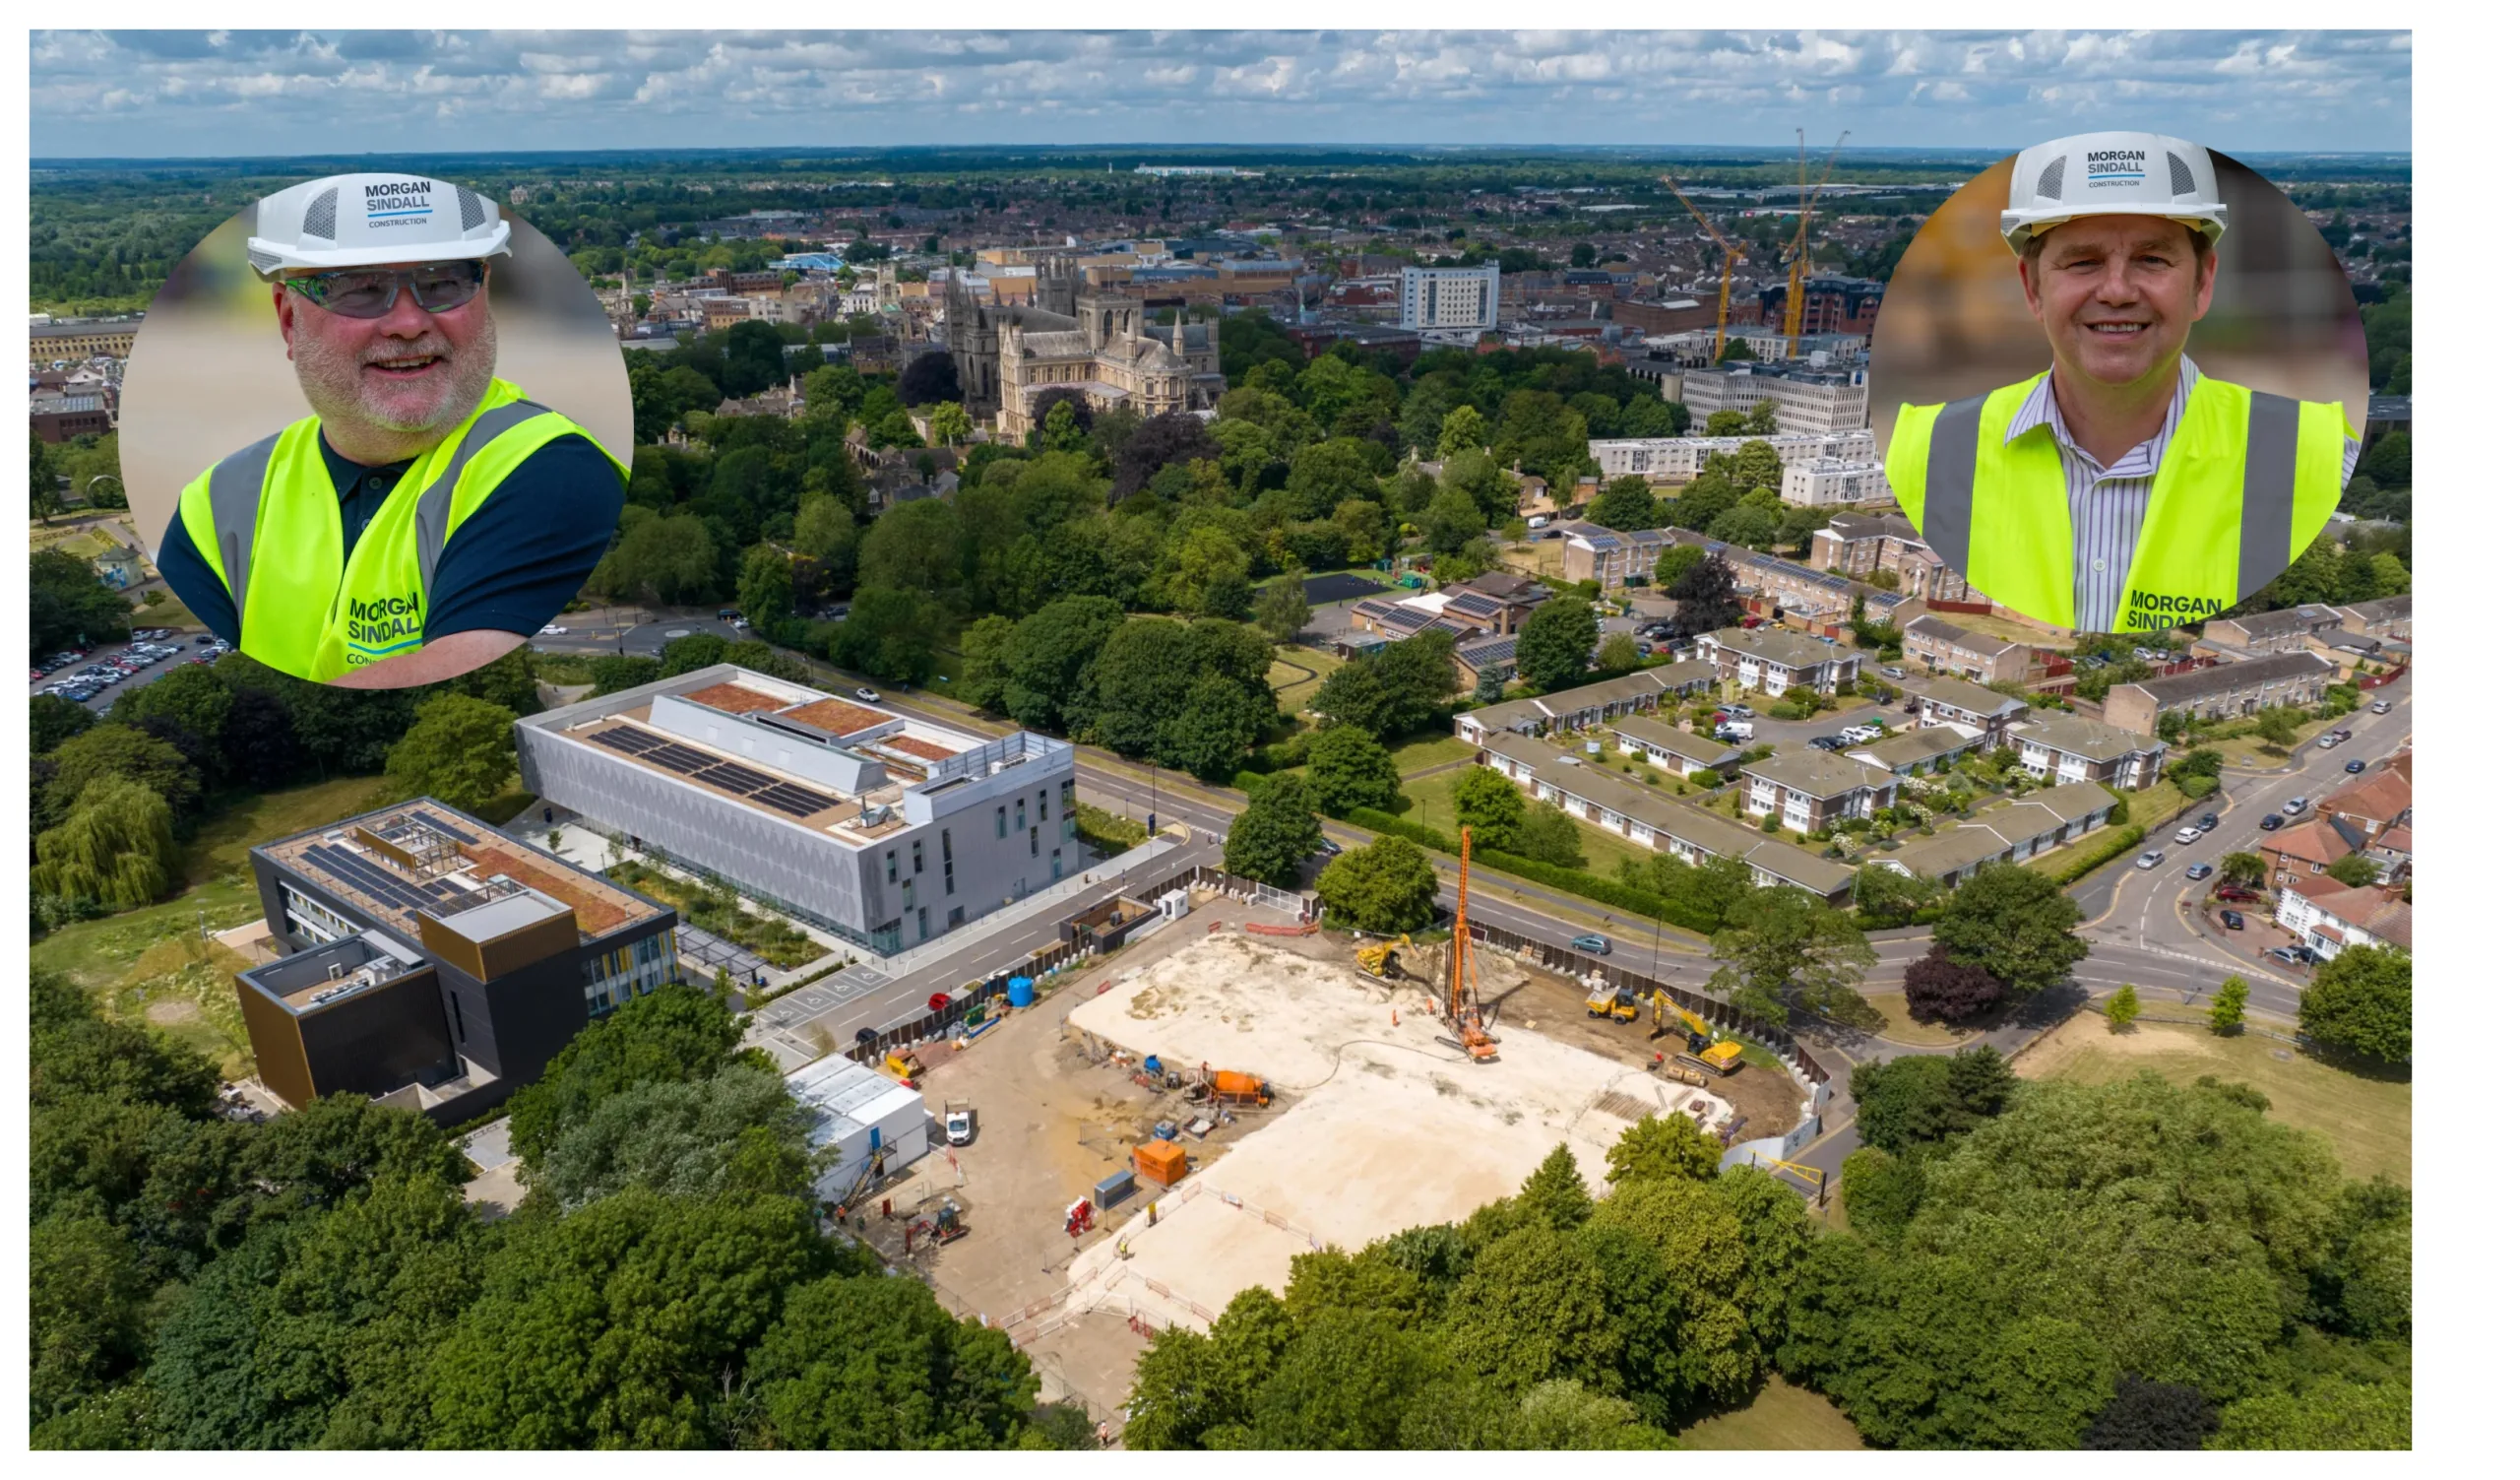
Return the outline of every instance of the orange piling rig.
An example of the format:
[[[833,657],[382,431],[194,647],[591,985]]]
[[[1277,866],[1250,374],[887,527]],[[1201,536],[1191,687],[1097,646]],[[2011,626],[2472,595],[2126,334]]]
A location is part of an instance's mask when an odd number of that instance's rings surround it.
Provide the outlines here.
[[[1454,922],[1447,1022],[1474,1062],[1493,1062],[1497,1056],[1497,1045],[1482,1025],[1476,990],[1470,927],[1467,909],[1471,860],[1472,834],[1468,825],[1461,829],[1461,853],[1459,863],[1459,885]]]

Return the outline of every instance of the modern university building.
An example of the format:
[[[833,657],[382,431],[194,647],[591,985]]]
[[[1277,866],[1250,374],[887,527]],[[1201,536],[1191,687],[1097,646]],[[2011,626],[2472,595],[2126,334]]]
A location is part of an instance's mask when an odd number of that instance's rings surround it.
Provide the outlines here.
[[[992,740],[964,735],[879,705],[857,703],[730,665],[721,665],[521,719],[516,728],[526,789],[643,851],[713,877],[880,956],[928,941],[1077,870],[1073,751],[1067,743],[1024,731]]]

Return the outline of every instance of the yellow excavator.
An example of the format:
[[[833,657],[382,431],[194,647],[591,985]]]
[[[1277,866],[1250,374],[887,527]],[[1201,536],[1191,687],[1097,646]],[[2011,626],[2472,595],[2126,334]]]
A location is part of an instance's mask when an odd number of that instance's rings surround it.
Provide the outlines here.
[[[1728,1075],[1737,1071],[1742,1065],[1741,1047],[1737,1042],[1715,1041],[1713,1030],[1702,1017],[1681,1006],[1665,993],[1658,990],[1652,994],[1654,1024],[1649,1040],[1670,1032],[1683,1035],[1689,1057],[1718,1073]]]
[[[1367,976],[1382,980],[1399,980],[1408,975],[1403,968],[1411,950],[1411,943],[1404,937],[1391,940],[1372,942],[1358,949],[1354,957],[1357,968]]]

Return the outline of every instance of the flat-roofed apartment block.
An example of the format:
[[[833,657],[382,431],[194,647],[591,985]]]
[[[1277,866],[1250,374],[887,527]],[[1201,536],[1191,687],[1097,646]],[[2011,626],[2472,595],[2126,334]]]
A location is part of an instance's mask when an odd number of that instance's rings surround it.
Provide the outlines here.
[[[1695,866],[1717,857],[1737,859],[1748,866],[1757,884],[1796,886],[1832,902],[1842,901],[1850,891],[1855,870],[1813,856],[1793,844],[1769,838],[1660,792],[1606,772],[1545,742],[1512,731],[1494,731],[1481,741],[1480,763],[1499,772],[1544,803],[1652,851],[1674,855]]]
[[[1604,480],[1637,475],[1657,483],[1687,483],[1705,471],[1711,457],[1733,455],[1751,441],[1764,442],[1775,451],[1786,470],[1816,464],[1870,465],[1879,470],[1879,456],[1871,433],[1868,429],[1805,435],[1592,439],[1587,445],[1591,456],[1601,465]]]
[[[648,852],[708,874],[881,956],[929,940],[1062,878],[1078,869],[1072,746],[1026,731],[988,740],[728,665],[718,666],[522,719],[516,729],[525,787]]]
[[[2009,724],[2030,712],[2030,706],[2018,699],[1973,683],[1941,676],[1915,688],[1913,696],[1919,701],[1920,724],[1941,724],[1988,734],[1994,745],[2006,744]]]
[[[1779,491],[1783,503],[1799,507],[1849,507],[1887,501],[1892,497],[1886,482],[1886,472],[1882,463],[1822,460],[1786,468]]]
[[[1780,695],[1796,684],[1833,693],[1840,682],[1854,682],[1860,675],[1861,659],[1856,651],[1796,633],[1767,629],[1721,628],[1700,634],[1695,638],[1696,654],[1752,692]]]
[[[2008,725],[2009,742],[2018,749],[2025,767],[2036,777],[2052,776],[2060,783],[2091,781],[2132,792],[2148,788],[2158,780],[2168,746],[2162,740],[2061,711],[2036,711]]]
[[[2142,734],[2153,734],[2164,714],[2182,713],[2207,721],[2240,717],[2273,707],[2295,707],[2317,710],[2334,670],[2326,660],[2307,652],[2291,652],[2200,668],[2168,676],[2113,684],[2105,703],[2103,718],[2109,725]]]
[[[469,1120],[532,1081],[587,1021],[676,977],[673,911],[597,875],[515,843],[476,819],[425,798],[255,847],[248,856],[279,960],[237,974],[237,994],[262,1079],[281,1100],[299,1108],[322,1095],[352,1092],[422,1112],[444,1125]]]
[[[1931,837],[1908,840],[1899,850],[1871,859],[1899,871],[1953,886],[1992,863],[2022,863],[2103,826],[2116,800],[2097,782],[2075,782],[2042,790],[2002,806],[1990,807],[1946,826]]]
[[[1772,404],[1779,433],[1815,435],[1853,432],[1865,428],[1868,388],[1865,368],[1833,369],[1795,362],[1750,364],[1731,363],[1681,371],[1681,401],[1697,418],[1728,410],[1750,414],[1762,400]]]
[[[1781,826],[1804,833],[1822,830],[1839,818],[1862,819],[1896,802],[1900,777],[1886,767],[1871,765],[1827,751],[1806,750],[1780,754],[1743,765],[1745,812],[1761,817],[1776,813]]]
[[[1512,700],[1456,716],[1456,737],[1477,745],[1490,733],[1508,732],[1533,736],[1599,725],[1659,706],[1665,693],[1684,698],[1716,690],[1723,676],[1714,666],[1691,659],[1640,670],[1625,676],[1527,699]]]

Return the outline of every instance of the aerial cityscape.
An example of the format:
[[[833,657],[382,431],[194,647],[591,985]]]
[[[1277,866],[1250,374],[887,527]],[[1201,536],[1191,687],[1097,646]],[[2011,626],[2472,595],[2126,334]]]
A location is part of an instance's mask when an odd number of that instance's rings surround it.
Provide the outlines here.
[[[31,201],[31,1441],[36,1448],[2396,1449],[2414,1448],[2411,147],[2406,34],[1843,38],[1844,97],[1806,91],[1811,36],[1424,35],[1417,71],[1376,72],[1412,33],[1012,35],[1001,52],[944,32],[700,46],[615,35],[36,33]],[[1927,220],[2043,138],[2159,128],[2298,211],[2368,362],[2293,559],[2127,631],[2078,630],[1991,597],[1990,553],[1901,495],[1873,355]],[[142,456],[182,328],[216,242],[278,241],[265,199],[316,180],[299,243],[333,239],[329,185],[395,170],[382,221],[445,183],[477,249],[253,264],[288,318],[436,325],[543,250],[628,385],[626,413],[547,427],[615,465],[623,501],[551,601],[449,677],[306,682],[260,637],[288,547],[259,472],[234,545],[214,468],[184,499]],[[535,520],[522,452],[450,494],[477,448],[359,456],[329,410],[301,458],[353,575],[375,489],[444,478],[410,611],[449,609],[465,519]],[[339,79],[439,68],[446,104],[410,152],[327,123]],[[2140,69],[2258,77],[2254,118],[2092,102]],[[948,109],[886,132],[921,68]],[[2297,71],[2361,90],[2313,124]],[[2236,303],[2255,260],[2240,241],[2212,268]]]

